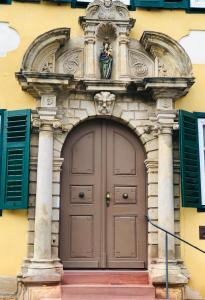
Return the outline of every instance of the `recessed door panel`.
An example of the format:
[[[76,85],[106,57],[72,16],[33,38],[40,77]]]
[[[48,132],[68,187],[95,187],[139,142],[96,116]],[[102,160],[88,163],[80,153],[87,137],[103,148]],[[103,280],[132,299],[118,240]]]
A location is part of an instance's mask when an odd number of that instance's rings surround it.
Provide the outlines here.
[[[126,216],[118,216],[114,217],[114,248],[115,258],[128,258],[133,257],[133,258],[137,257],[137,241],[136,220],[136,216],[130,216],[124,215]]]
[[[135,186],[131,187],[115,186],[114,189],[114,199],[115,205],[120,204],[133,204],[137,202],[137,187]]]
[[[64,159],[61,180],[61,204],[60,227],[60,255],[64,268],[145,268],[147,256],[146,244],[145,199],[145,169],[144,162],[145,158],[142,145],[131,131],[112,121],[100,119],[83,123],[73,130],[66,141],[62,153]]]
[[[75,174],[93,174],[94,170],[94,152],[95,136],[94,132],[89,132],[79,138],[72,147],[72,173]]]
[[[93,186],[70,186],[71,192],[70,198],[70,202],[73,204],[88,204],[93,202]]]
[[[122,135],[119,131],[117,132],[113,130],[113,154],[112,152],[114,163],[114,174],[119,175],[124,174],[128,175],[130,174],[132,175],[136,174],[136,161],[135,163],[136,155],[136,151],[135,146],[131,144],[129,140],[127,140],[125,136]]]
[[[83,215],[85,216],[70,216],[70,223],[71,221],[70,228],[70,233],[71,241],[70,239],[71,248],[70,246],[71,252],[71,257],[74,258],[92,258],[93,256],[93,251],[94,247],[93,240],[93,227],[94,225],[93,220],[93,216],[87,216]]]

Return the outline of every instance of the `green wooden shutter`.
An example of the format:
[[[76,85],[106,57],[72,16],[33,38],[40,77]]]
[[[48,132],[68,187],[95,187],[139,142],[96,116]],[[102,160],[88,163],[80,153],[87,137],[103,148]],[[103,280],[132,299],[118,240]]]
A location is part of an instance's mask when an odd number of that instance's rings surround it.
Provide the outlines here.
[[[12,0],[0,0],[0,4],[11,4],[12,2]]]
[[[27,208],[28,204],[28,194],[29,172],[29,155],[30,133],[30,110],[21,110],[17,111],[4,111],[3,130],[3,139],[1,173],[1,184],[0,205],[0,209],[18,209]]]
[[[201,200],[200,167],[199,154],[198,131],[198,127],[197,116],[192,113],[181,110],[179,114],[180,134],[180,163],[181,175],[182,207],[193,207],[197,208],[201,207]]]
[[[163,8],[164,2],[163,0],[133,0],[134,3],[135,1],[135,6],[138,7],[153,8]]]
[[[188,1],[186,0],[132,0],[136,2],[135,3],[136,7],[155,8],[168,8],[173,9],[188,8]]]

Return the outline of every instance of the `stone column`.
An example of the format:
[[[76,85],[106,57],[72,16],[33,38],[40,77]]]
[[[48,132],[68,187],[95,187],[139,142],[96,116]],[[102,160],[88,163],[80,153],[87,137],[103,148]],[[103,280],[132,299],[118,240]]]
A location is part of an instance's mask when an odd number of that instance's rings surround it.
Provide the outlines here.
[[[34,260],[51,260],[51,229],[52,207],[52,177],[53,155],[53,130],[52,125],[48,124],[43,124],[40,129],[39,136],[38,164],[37,165],[37,180],[36,201],[35,224],[34,254]]]
[[[173,178],[173,157],[172,134],[176,112],[173,108],[173,100],[170,98],[157,98],[157,123],[156,127],[158,131],[158,225],[172,233],[174,233],[174,225],[175,224],[174,211]],[[165,233],[158,230],[158,257],[152,265],[151,270],[151,275],[153,283],[159,285],[166,281],[165,262]],[[175,257],[175,242],[174,238],[170,237],[168,239],[168,247],[169,281],[170,284],[183,284],[187,282],[187,277],[184,275],[182,270]]]
[[[91,78],[95,78],[95,65],[96,61],[95,48],[95,38],[92,36],[86,36],[85,41],[85,74],[86,78],[90,79]]]
[[[33,121],[33,126],[39,128],[38,158],[37,167],[36,197],[35,210],[35,222],[34,245],[34,254],[28,267],[28,276],[37,276],[43,280],[45,274],[49,282],[49,278],[55,276],[56,280],[60,279],[60,275],[56,271],[59,266],[52,258],[51,249],[51,236],[52,228],[51,230],[52,218],[52,187],[53,165],[53,140],[54,128],[59,127],[59,121],[55,119],[56,111],[56,99],[55,95],[43,95],[41,99],[41,105],[38,109],[38,113],[39,117]]]
[[[172,233],[174,233],[174,208],[173,185],[173,159],[172,136],[172,128],[168,127],[164,127],[161,129],[159,129],[158,142],[158,188],[158,225]],[[160,230],[158,232],[158,257],[161,259],[165,259],[165,233]],[[169,237],[168,242],[168,251],[169,259],[175,259],[175,248],[174,239],[171,237]]]
[[[157,99],[157,109],[158,133],[158,225],[172,233],[174,233],[174,207],[173,184],[173,154],[172,137],[172,133],[174,122],[176,115],[176,111],[172,109],[173,106],[172,99],[167,98],[163,99]],[[158,232],[158,258],[164,260],[165,258],[165,233],[160,230]],[[168,242],[168,251],[169,259],[175,259],[175,242],[173,237],[169,237]]]
[[[129,40],[126,33],[121,33],[119,39],[119,53],[120,57],[119,61],[120,71],[120,79],[127,79],[129,77],[128,70],[128,46]]]

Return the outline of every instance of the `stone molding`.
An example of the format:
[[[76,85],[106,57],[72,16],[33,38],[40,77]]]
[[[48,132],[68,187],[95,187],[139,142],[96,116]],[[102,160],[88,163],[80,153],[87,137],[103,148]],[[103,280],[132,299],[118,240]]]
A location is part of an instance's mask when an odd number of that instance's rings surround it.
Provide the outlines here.
[[[50,50],[49,52],[48,49],[53,48],[51,55],[55,53],[61,45],[62,46],[70,37],[70,29],[68,28],[57,28],[44,33],[36,38],[29,47],[26,52],[23,58],[21,69],[25,71],[38,71],[45,72],[43,71],[49,72],[49,69],[45,70],[39,69],[39,57],[43,57],[44,61],[44,65],[46,64],[45,55],[45,53],[49,59]],[[54,72],[55,68],[54,64],[53,66],[52,64],[51,71]],[[40,64],[43,68],[43,64],[41,61]]]

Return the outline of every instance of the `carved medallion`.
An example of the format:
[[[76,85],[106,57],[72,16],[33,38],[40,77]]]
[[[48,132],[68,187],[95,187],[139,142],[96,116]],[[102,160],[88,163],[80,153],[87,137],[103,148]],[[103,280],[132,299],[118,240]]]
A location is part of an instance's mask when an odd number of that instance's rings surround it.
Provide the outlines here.
[[[135,62],[137,63],[134,63],[132,67],[134,72],[135,76],[141,76],[139,77],[143,76],[144,77],[148,75],[148,69],[147,65],[143,64],[145,63]]]
[[[65,59],[63,65],[63,69],[64,73],[75,74],[79,67],[79,54],[77,53],[73,53],[72,55]]]
[[[135,50],[130,50],[129,53],[129,62],[131,75],[135,77],[144,77],[151,76],[153,75],[154,67],[154,62],[148,57],[145,54]]]

